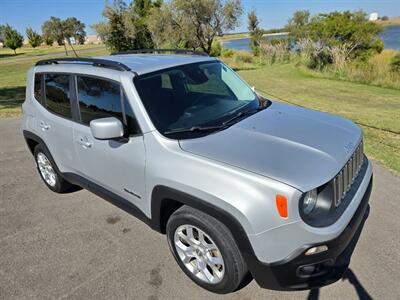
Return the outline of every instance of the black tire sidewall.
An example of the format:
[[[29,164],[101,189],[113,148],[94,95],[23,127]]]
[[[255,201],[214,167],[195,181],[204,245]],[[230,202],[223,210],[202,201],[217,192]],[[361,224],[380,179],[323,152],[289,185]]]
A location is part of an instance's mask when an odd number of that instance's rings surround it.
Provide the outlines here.
[[[212,292],[220,294],[224,294],[232,292],[236,290],[242,280],[236,269],[236,262],[233,257],[235,253],[231,251],[229,243],[221,237],[221,233],[216,232],[215,228],[209,226],[195,215],[183,214],[179,214],[179,215],[171,217],[167,225],[167,238],[169,246],[177,263],[187,276],[200,286]],[[174,235],[177,228],[182,225],[192,225],[202,230],[210,237],[220,250],[224,261],[225,269],[224,277],[221,282],[214,284],[207,283],[199,279],[188,270],[181,260],[174,245]]]

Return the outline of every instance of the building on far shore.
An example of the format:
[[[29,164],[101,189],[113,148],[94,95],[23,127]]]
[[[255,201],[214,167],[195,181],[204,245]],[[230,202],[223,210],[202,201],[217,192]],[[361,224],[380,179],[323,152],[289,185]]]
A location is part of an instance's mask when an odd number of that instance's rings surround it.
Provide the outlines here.
[[[379,18],[379,14],[376,12],[374,12],[370,14],[369,17],[369,21],[377,21]]]

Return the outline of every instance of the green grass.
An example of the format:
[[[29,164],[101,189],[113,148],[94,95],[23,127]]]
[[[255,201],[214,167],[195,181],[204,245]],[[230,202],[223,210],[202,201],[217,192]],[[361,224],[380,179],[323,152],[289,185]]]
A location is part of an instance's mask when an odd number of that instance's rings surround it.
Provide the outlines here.
[[[13,50],[6,48],[0,48],[0,62],[7,60],[33,57],[45,55],[50,54],[56,54],[65,55],[64,46],[42,46],[35,48],[25,46],[16,50],[17,54],[15,55]],[[80,50],[102,47],[104,45],[96,45],[74,45],[74,49],[79,51]],[[67,44],[67,50],[72,52],[72,50]]]
[[[260,93],[282,102],[286,102],[342,116],[358,123],[363,129],[365,137],[366,153],[372,158],[381,163],[396,173],[400,175],[400,90],[384,88],[331,79],[313,77],[290,64],[283,65],[283,64],[239,70],[239,74],[257,89]]]

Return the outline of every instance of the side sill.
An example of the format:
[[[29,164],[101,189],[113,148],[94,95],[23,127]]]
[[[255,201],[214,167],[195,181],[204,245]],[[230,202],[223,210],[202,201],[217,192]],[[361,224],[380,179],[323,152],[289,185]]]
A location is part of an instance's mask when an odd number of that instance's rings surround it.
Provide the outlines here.
[[[151,225],[151,220],[136,206],[127,200],[120,196],[91,181],[83,177],[73,173],[62,173],[62,176],[69,182],[73,184],[81,187],[93,193],[107,201],[137,218],[149,226]]]

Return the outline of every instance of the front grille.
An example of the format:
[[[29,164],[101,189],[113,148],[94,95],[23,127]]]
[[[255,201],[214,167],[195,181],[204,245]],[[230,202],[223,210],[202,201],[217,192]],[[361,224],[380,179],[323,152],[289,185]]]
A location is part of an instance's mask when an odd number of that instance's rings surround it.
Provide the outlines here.
[[[347,162],[340,172],[336,176],[333,180],[334,197],[334,201],[335,207],[338,207],[347,193],[350,189],[360,170],[362,166],[364,158],[363,147],[363,141],[361,141],[357,148],[351,157]]]

